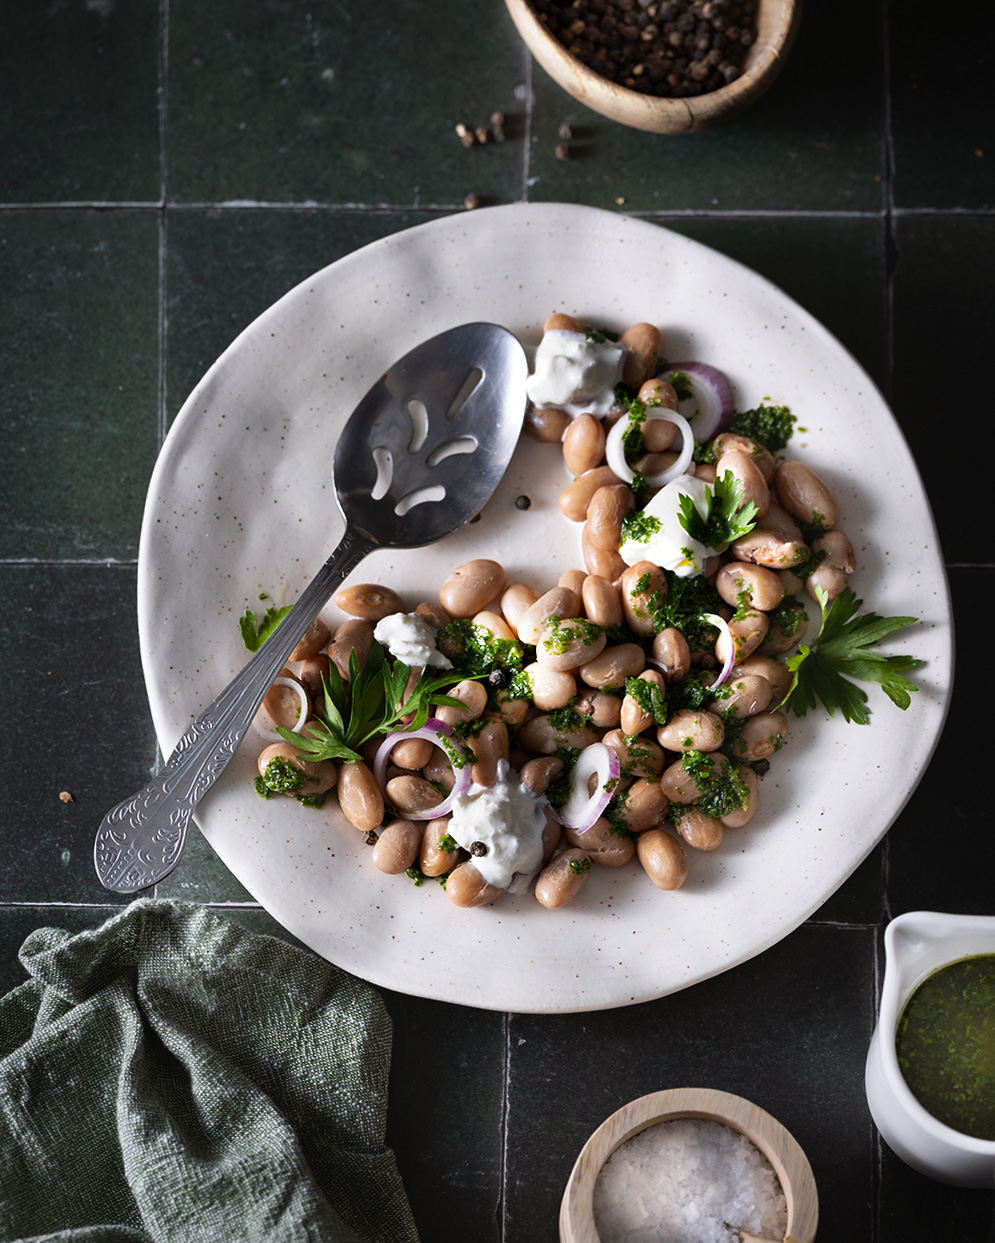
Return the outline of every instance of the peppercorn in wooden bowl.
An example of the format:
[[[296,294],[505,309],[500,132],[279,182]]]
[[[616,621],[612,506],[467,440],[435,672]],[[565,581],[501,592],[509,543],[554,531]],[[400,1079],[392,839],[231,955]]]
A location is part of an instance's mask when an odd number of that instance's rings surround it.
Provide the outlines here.
[[[763,94],[775,79],[790,48],[800,19],[801,0],[504,0],[513,21],[535,59],[564,90],[591,109],[625,125],[649,132],[674,134],[706,129],[738,113]]]
[[[778,1120],[748,1100],[726,1092],[702,1088],[681,1088],[655,1092],[627,1103],[598,1127],[581,1150],[568,1181],[561,1204],[559,1219],[560,1243],[615,1243],[632,1237],[698,1239],[724,1237],[729,1229],[744,1243],[813,1243],[818,1225],[818,1195],[811,1168],[802,1148]]]

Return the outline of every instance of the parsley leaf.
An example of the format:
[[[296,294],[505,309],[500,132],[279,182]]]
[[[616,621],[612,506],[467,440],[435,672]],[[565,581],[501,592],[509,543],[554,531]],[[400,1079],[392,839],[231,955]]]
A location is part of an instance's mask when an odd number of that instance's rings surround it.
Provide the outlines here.
[[[256,652],[273,632],[279,623],[289,610],[291,606],[287,605],[281,608],[273,607],[268,608],[264,614],[261,624],[257,622],[256,616],[253,610],[248,608],[243,616],[239,618],[239,625],[244,645],[250,652]]]
[[[730,543],[752,530],[758,517],[756,505],[751,501],[739,508],[744,490],[731,472],[727,470],[706,489],[706,513],[704,518],[691,496],[681,492],[679,502],[679,522],[690,537],[707,547],[720,552]]]
[[[917,618],[904,616],[884,618],[872,612],[858,614],[862,602],[847,588],[829,605],[827,592],[818,587],[817,594],[822,611],[822,624],[814,646],[801,645],[798,653],[785,661],[794,676],[782,706],[791,708],[797,716],[803,716],[820,701],[832,717],[838,709],[848,723],[868,724],[870,712],[865,692],[848,678],[879,684],[891,701],[904,711],[911,703],[910,695],[919,689],[901,673],[922,665],[922,660],[903,655],[887,656],[868,650],[892,633],[916,622]]]
[[[411,668],[400,661],[388,662],[381,644],[375,644],[361,669],[354,652],[350,653],[348,681],[343,678],[333,662],[323,680],[323,704],[318,707],[316,717],[299,733],[279,728],[278,734],[297,748],[304,759],[313,762],[332,760],[354,761],[360,759],[359,748],[372,738],[394,732],[422,729],[433,707],[439,705],[462,706],[458,701],[442,693],[446,687],[464,679],[465,674],[455,670],[424,670],[412,692],[405,698]]]

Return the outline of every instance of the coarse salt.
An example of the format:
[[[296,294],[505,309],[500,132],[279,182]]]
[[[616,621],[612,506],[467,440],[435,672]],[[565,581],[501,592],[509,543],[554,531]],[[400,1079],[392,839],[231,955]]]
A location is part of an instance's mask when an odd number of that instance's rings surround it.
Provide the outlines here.
[[[787,1205],[781,1186],[770,1163],[746,1136],[721,1123],[705,1119],[685,1118],[654,1124],[620,1146],[603,1166],[595,1185],[593,1206],[596,1226],[602,1243],[738,1243],[741,1229],[766,1239],[784,1239],[787,1227]]]

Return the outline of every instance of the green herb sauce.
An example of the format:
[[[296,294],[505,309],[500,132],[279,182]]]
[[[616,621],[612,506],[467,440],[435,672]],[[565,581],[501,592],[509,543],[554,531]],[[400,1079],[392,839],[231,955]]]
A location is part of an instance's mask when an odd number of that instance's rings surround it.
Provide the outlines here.
[[[649,605],[657,632],[669,627],[681,630],[693,651],[713,648],[717,635],[717,629],[702,618],[705,613],[717,613],[724,603],[713,584],[700,574],[682,578],[665,569],[666,591],[654,596]]]
[[[623,520],[621,530],[621,542],[633,541],[647,543],[660,531],[662,524],[658,518],[640,511],[636,511],[626,516]]]
[[[693,779],[701,792],[701,797],[695,806],[706,815],[719,818],[745,808],[749,797],[749,789],[732,763],[720,769],[712,754],[689,750],[684,753],[681,761],[682,767]]]
[[[627,677],[624,687],[625,694],[633,699],[641,711],[649,715],[655,725],[666,725],[668,718],[668,713],[665,701],[665,693],[656,683],[636,677]]]
[[[726,430],[745,436],[766,447],[770,452],[775,453],[784,449],[791,438],[796,424],[796,419],[787,407],[782,405],[770,405],[763,403],[758,408],[736,414]]]
[[[287,758],[278,756],[269,761],[262,776],[256,780],[256,788],[261,797],[267,798],[272,793],[281,793],[295,795],[301,793],[301,787],[306,784],[315,784],[312,779],[307,778],[302,770],[297,767]]]
[[[456,670],[468,677],[486,677],[496,670],[502,670],[507,676],[504,690],[509,698],[531,698],[531,688],[528,675],[524,671],[524,666],[532,659],[525,646],[516,640],[495,638],[485,627],[476,625],[469,619],[454,619],[439,631],[438,644],[452,662]],[[493,707],[497,702],[497,689],[488,688],[488,703]]]
[[[897,1029],[896,1044],[900,1069],[910,1089],[926,1110],[941,1122],[966,1135],[995,1141],[995,953],[961,959],[937,970],[920,984],[904,1007]]]

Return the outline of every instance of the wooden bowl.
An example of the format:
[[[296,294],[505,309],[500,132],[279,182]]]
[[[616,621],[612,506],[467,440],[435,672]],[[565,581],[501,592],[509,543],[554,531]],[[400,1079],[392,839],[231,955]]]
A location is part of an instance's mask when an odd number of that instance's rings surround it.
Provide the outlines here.
[[[587,107],[627,126],[650,132],[675,134],[705,129],[740,112],[762,94],[776,78],[794,38],[801,15],[801,0],[758,0],[757,37],[747,55],[741,76],[728,85],[696,97],[672,98],[648,95],[620,86],[596,73],[554,39],[527,0],[504,0],[519,33],[537,61],[565,91]]]
[[[601,1243],[594,1221],[593,1200],[595,1183],[604,1164],[617,1148],[640,1132],[660,1122],[684,1118],[696,1118],[720,1122],[745,1135],[768,1160],[780,1182],[787,1202],[787,1229],[783,1243],[813,1243],[818,1223],[818,1202],[815,1181],[806,1155],[788,1131],[768,1113],[741,1097],[712,1089],[690,1088],[661,1091],[636,1099],[609,1117],[589,1138],[574,1165],[560,1206],[559,1227],[561,1243]],[[744,1243],[755,1237],[743,1234]],[[776,1243],[757,1238],[755,1243]]]

